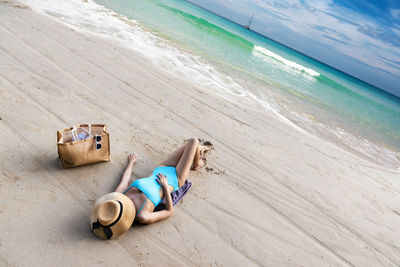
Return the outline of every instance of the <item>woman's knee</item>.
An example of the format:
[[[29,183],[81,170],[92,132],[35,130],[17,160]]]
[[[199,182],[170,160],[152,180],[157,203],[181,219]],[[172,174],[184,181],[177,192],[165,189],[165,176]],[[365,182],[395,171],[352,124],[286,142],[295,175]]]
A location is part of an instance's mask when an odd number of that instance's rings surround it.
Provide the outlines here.
[[[199,145],[199,141],[198,138],[191,138],[189,139],[187,144],[194,146],[198,146]]]

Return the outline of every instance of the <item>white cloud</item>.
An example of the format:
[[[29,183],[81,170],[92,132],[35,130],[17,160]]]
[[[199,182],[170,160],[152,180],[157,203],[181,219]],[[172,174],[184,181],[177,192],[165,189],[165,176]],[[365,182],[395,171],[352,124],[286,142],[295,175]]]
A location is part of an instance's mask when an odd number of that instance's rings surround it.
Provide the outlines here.
[[[379,36],[380,25],[376,22],[370,19],[364,17],[358,13],[346,8],[339,8],[331,6],[332,1],[316,0],[306,0],[302,2],[295,0],[289,0],[276,2],[269,0],[253,0],[251,4],[259,7],[257,15],[259,21],[263,21],[267,24],[269,20],[278,20],[282,26],[301,36],[305,36],[318,42],[331,47],[338,52],[370,66],[382,69],[396,75],[400,75],[400,70],[394,68],[392,64],[388,64],[382,57],[391,58],[400,62],[400,53],[399,48],[390,43],[390,40],[386,40]],[[396,9],[391,11],[392,16],[396,17],[400,17],[400,10]],[[395,33],[400,33],[396,28]],[[348,20],[350,20],[358,23],[353,23]]]
[[[394,18],[398,20],[400,19],[400,9],[391,9],[390,12],[393,17]]]
[[[331,0],[238,0],[231,2],[224,0],[193,0],[205,6],[207,1],[209,5],[225,6],[226,12],[221,14],[230,18],[234,17],[238,23],[245,24],[253,13],[256,13],[252,26],[263,34],[302,52],[321,60],[337,68],[337,63],[342,64],[342,70],[350,73],[359,67],[369,71],[362,74],[366,80],[377,75],[376,68],[391,73],[391,79],[397,79],[400,83],[400,70],[394,62],[400,62],[400,48],[398,44],[400,36],[400,23],[394,23],[391,28],[386,25],[382,26],[377,18],[369,17],[350,9],[339,6]],[[396,19],[400,19],[400,9],[392,9],[389,14]],[[388,79],[378,78],[382,80]]]

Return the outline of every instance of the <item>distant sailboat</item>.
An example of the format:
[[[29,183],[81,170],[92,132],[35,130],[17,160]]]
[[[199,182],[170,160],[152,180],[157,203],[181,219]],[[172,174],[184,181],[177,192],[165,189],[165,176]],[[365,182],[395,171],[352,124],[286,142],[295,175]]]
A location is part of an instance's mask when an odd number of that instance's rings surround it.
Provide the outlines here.
[[[250,19],[247,25],[246,25],[243,27],[249,30],[250,30],[250,27],[253,19],[255,15],[255,14],[254,12]]]

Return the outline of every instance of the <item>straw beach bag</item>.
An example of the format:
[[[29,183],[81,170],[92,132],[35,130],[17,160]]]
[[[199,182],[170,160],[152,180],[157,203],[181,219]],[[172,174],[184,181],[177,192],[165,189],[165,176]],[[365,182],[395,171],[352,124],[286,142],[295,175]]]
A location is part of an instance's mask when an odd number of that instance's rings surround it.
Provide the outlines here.
[[[81,124],[80,126],[67,128],[57,132],[57,143],[60,167],[63,168],[67,168],[105,161],[110,161],[110,151],[109,134],[107,131],[107,126],[104,124]]]

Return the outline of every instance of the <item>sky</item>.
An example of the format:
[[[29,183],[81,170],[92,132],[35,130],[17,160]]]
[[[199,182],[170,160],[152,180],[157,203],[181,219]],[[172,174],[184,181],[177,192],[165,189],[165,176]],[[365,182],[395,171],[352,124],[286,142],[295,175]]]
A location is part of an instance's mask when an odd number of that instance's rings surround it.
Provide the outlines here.
[[[246,25],[253,14],[255,14],[251,25],[251,29],[340,70],[378,87],[400,97],[400,0],[278,0],[191,0],[189,1],[210,10],[239,24]]]

